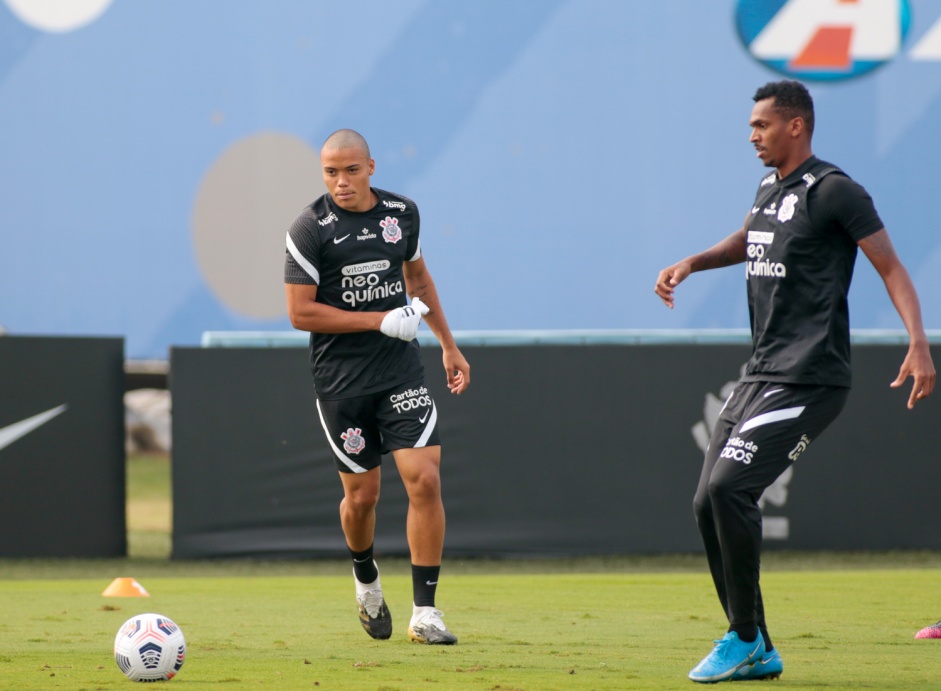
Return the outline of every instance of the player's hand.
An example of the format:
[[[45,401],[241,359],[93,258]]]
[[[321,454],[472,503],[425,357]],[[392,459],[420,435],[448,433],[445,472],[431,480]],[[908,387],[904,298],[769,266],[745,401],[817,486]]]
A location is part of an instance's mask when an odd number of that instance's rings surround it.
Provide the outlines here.
[[[380,331],[387,336],[407,341],[415,340],[422,316],[428,313],[429,309],[418,297],[414,297],[411,304],[390,311],[384,316],[380,326]]]
[[[465,391],[470,383],[470,366],[460,351],[456,347],[452,349],[443,349],[443,363],[447,378],[447,385],[451,393],[459,395]]]
[[[909,409],[914,408],[916,402],[931,395],[936,381],[936,373],[928,346],[924,345],[919,347],[910,347],[909,351],[901,366],[898,377],[889,385],[894,388],[902,386],[908,377],[912,375],[914,382],[907,405]]]
[[[681,282],[691,273],[691,267],[685,260],[664,269],[659,273],[655,287],[655,293],[659,296],[666,306],[672,309],[674,306],[674,289]]]

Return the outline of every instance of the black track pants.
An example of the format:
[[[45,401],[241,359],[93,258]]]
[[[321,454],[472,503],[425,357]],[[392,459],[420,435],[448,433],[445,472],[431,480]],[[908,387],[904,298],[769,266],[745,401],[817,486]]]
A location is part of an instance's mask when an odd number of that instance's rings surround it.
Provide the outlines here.
[[[766,382],[739,382],[721,412],[706,452],[701,476],[694,500],[694,510],[718,596],[732,625],[756,625],[766,630],[759,580],[762,521],[758,501],[765,489],[785,471],[840,413],[850,392],[847,388],[798,385]]]

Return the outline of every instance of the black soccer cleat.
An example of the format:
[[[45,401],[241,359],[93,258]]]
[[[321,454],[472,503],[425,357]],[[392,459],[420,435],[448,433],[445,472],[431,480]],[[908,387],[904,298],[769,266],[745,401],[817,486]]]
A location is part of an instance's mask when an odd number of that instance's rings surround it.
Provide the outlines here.
[[[382,595],[381,589],[369,590],[357,597],[358,610],[360,623],[366,632],[374,639],[385,640],[390,638],[392,633],[392,622],[391,615]]]

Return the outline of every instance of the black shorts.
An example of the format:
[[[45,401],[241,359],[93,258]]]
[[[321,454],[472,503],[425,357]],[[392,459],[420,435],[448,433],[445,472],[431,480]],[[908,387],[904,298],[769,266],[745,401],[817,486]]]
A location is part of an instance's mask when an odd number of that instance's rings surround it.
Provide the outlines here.
[[[737,476],[742,487],[759,495],[804,452],[807,448],[836,418],[844,407],[850,390],[842,387],[786,384],[767,382],[740,382],[725,403],[715,427],[706,453],[700,491],[705,492],[710,476],[715,479],[714,473]]]
[[[437,409],[423,379],[364,396],[335,400],[317,400],[318,413],[329,443],[334,453],[337,467],[341,472],[362,473],[380,465],[382,454],[400,449],[440,445],[437,427]]]

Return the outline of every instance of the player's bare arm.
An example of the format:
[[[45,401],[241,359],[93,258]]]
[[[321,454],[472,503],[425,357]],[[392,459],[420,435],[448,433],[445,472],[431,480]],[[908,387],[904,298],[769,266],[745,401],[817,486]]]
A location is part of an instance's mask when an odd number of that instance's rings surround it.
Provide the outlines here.
[[[901,387],[910,375],[913,379],[913,384],[907,407],[912,409],[916,402],[931,395],[936,381],[936,372],[930,352],[928,340],[923,327],[919,299],[908,272],[899,260],[886,230],[882,229],[858,242],[859,246],[882,278],[891,299],[902,320],[909,335],[909,348],[898,375],[890,386]]]
[[[348,333],[379,330],[383,318],[387,312],[358,312],[342,310],[316,301],[317,285],[285,283],[289,318],[294,328],[303,331],[318,333]]]
[[[424,316],[424,320],[435,335],[441,345],[443,353],[443,365],[446,372],[448,388],[454,394],[461,394],[470,384],[470,366],[456,345],[444,315],[433,279],[422,257],[417,260],[406,262],[403,267],[407,292],[412,297],[417,297],[429,307],[429,312]]]
[[[743,262],[746,256],[746,226],[743,227],[709,249],[686,258],[664,269],[659,273],[655,287],[655,292],[669,309],[674,308],[674,289],[692,273],[705,270],[724,267]]]

